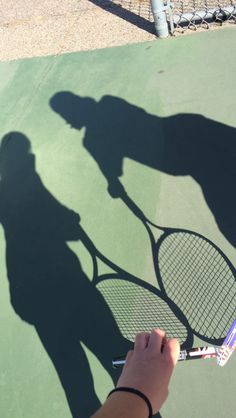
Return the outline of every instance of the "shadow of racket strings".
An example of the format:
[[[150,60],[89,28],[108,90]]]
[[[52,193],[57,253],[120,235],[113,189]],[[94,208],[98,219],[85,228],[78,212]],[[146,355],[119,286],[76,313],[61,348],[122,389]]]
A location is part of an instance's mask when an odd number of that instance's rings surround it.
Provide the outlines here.
[[[211,241],[205,237],[195,232],[183,229],[158,226],[147,219],[135,202],[124,192],[120,197],[136,217],[143,223],[149,236],[152,250],[153,262],[158,284],[165,299],[169,304],[174,302],[184,314],[194,334],[206,342],[217,345],[221,345],[231,324],[235,318],[236,310],[236,272],[234,266],[222,251]],[[161,232],[160,237],[156,240],[153,230]]]
[[[179,339],[180,343],[183,348],[192,346],[193,340],[193,336],[187,320],[177,305],[164,295],[160,290],[139,278],[129,273],[118,266],[102,254],[95,246],[81,226],[80,238],[90,254],[93,262],[93,277],[92,281],[102,295],[110,309],[123,336],[130,341],[134,341],[137,333],[144,331],[150,331],[154,328],[160,328],[165,330],[168,338],[175,337]],[[102,266],[104,272],[104,265],[113,271],[105,274],[98,273]]]

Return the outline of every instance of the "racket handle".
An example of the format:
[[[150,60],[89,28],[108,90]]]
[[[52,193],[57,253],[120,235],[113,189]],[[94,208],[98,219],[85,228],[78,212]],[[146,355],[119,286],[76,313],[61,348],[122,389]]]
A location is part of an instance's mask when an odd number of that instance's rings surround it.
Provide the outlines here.
[[[236,320],[235,320],[228,333],[219,351],[217,358],[217,364],[220,366],[224,366],[227,362],[236,348]]]
[[[216,358],[218,353],[219,349],[215,347],[195,347],[197,348],[193,348],[180,351],[178,361],[192,360],[199,359]],[[114,368],[120,368],[124,366],[125,362],[125,356],[119,356],[121,357],[117,357],[112,360],[112,364]]]

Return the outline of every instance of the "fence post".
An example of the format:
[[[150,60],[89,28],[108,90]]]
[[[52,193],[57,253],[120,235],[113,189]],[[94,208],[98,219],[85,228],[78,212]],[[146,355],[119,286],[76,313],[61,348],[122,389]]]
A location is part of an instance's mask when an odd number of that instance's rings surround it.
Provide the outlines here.
[[[165,11],[167,8],[164,4],[164,0],[151,0],[151,5],[154,18],[155,27],[156,31],[158,37],[163,38],[165,38],[169,36],[169,32],[167,20]]]

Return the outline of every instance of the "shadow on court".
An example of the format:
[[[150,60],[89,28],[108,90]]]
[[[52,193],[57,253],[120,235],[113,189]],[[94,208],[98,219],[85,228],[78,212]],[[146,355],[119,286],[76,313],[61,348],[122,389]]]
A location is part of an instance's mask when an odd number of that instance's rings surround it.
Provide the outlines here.
[[[156,244],[150,225],[157,227],[145,217],[141,210],[129,196],[121,183],[123,160],[129,158],[150,167],[175,176],[191,176],[197,181],[221,231],[232,245],[236,245],[236,200],[233,187],[236,181],[236,129],[198,115],[181,114],[165,118],[153,116],[121,99],[106,95],[98,102],[91,98],[77,96],[69,92],[59,92],[50,101],[51,107],[75,129],[86,128],[83,145],[95,160],[107,181],[108,191],[112,197],[121,199],[133,214],[143,223],[149,236],[152,249],[153,262],[159,286],[170,308],[172,301],[181,310],[182,324],[187,321],[186,328],[205,341],[211,344],[221,344],[234,317],[234,308],[232,301],[236,294],[235,269],[225,255],[208,239],[190,231],[178,230],[171,234],[165,228],[165,233]],[[222,310],[225,314],[222,322]],[[176,318],[178,313],[176,308]]]
[[[221,232],[232,245],[236,246],[236,199],[233,186],[236,182],[236,129],[196,114],[178,114],[170,117],[162,118],[149,114],[142,109],[130,104],[124,100],[111,96],[105,96],[98,102],[89,97],[81,97],[69,92],[58,92],[51,100],[50,104],[53,110],[58,113],[74,128],[79,130],[85,126],[86,131],[83,141],[83,145],[95,160],[108,183],[108,191],[112,197],[121,197],[124,192],[123,187],[119,179],[123,174],[122,166],[125,157],[132,159],[142,164],[175,176],[191,176],[200,186],[206,201],[215,218]]]
[[[80,342],[84,343],[96,356],[115,382],[117,376],[111,366],[111,359],[115,353],[125,353],[130,347],[130,343],[122,337],[110,311],[97,289],[90,281],[83,271],[78,258],[67,245],[67,241],[84,240],[79,223],[79,215],[62,205],[45,187],[35,169],[35,156],[31,153],[29,140],[21,133],[13,132],[4,137],[1,144],[0,163],[0,220],[5,231],[7,272],[10,285],[11,302],[17,314],[25,321],[33,325],[54,365],[66,394],[73,418],[87,418],[99,407],[100,403],[95,392],[89,364]],[[120,99],[106,96],[98,104],[92,99],[79,97],[69,93],[58,93],[51,101],[52,107],[77,129],[86,128],[84,146],[97,162],[108,183],[108,190],[111,196],[123,198],[125,192],[119,179],[122,175],[123,157],[131,158],[141,163],[174,175],[191,175],[201,186],[206,200],[214,214],[220,228],[230,242],[235,244],[235,199],[233,195],[232,186],[235,179],[235,159],[236,155],[234,141],[235,129],[226,126],[197,115],[179,115],[163,119],[148,114],[144,111]],[[186,128],[183,133],[183,124]]]
[[[30,151],[30,142],[22,133],[14,132],[4,136],[1,144],[0,161],[0,220],[4,228],[6,243],[6,260],[12,306],[17,314],[25,321],[34,326],[43,345],[54,365],[66,394],[73,417],[88,418],[101,405],[94,389],[93,380],[88,361],[80,342],[84,343],[96,356],[115,382],[118,376],[111,365],[111,358],[118,352],[127,353],[131,343],[122,337],[110,311],[99,292],[86,276],[76,255],[71,251],[66,242],[80,240],[79,215],[64,206],[46,189],[35,169],[35,157]]]
[[[35,169],[35,156],[31,153],[29,138],[18,132],[11,132],[2,139],[0,150],[0,220],[4,228],[6,243],[6,260],[12,306],[21,319],[34,326],[43,345],[53,363],[65,392],[73,418],[88,418],[101,406],[94,389],[93,379],[88,361],[80,342],[83,342],[96,356],[116,384],[119,373],[111,367],[111,360],[116,353],[126,353],[133,345],[121,335],[111,312],[100,293],[84,273],[78,258],[68,247],[67,242],[81,240],[93,256],[94,246],[79,225],[80,219],[79,215],[61,204],[45,187]],[[161,418],[160,414],[155,414],[156,418]]]

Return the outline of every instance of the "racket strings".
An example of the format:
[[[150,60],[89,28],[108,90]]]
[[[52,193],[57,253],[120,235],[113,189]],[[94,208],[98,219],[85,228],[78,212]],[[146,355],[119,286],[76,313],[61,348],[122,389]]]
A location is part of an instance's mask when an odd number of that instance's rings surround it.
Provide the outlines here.
[[[100,282],[97,285],[98,290],[100,291],[111,310],[119,328],[124,337],[133,342],[137,333],[144,331],[150,331],[154,328],[158,327],[166,330],[167,336],[168,338],[177,337],[182,345],[187,339],[188,333],[185,327],[178,319],[164,300],[157,294],[143,287],[122,279],[116,278],[114,279],[107,279]]]
[[[234,275],[226,260],[222,255],[212,244],[202,237],[188,232],[172,232],[165,237],[160,246],[158,254],[158,265],[161,278],[164,287],[167,294],[180,308],[187,318],[193,330],[210,338],[221,338],[225,335],[230,324],[234,318],[235,312],[235,307],[236,287]]]

